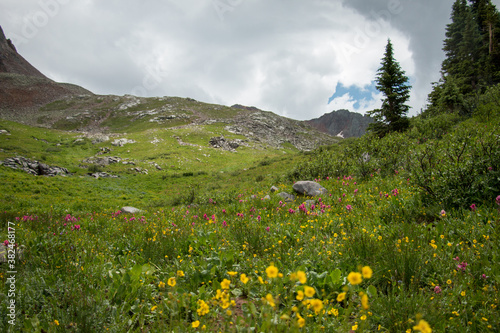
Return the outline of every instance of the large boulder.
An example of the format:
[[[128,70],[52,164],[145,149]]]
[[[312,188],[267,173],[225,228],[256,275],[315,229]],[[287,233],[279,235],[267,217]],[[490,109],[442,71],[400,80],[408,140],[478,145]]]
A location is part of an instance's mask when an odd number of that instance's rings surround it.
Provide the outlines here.
[[[311,181],[297,181],[293,186],[294,191],[295,191],[300,194],[313,197],[320,196],[328,193],[328,190],[319,184],[315,182]]]

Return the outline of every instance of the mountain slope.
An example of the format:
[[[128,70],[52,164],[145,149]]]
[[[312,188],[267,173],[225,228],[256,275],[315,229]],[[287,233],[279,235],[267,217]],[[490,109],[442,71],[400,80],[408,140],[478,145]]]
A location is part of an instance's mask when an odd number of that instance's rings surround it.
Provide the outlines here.
[[[75,85],[57,83],[49,79],[18,54],[12,42],[7,40],[0,27],[0,118],[34,126],[82,132],[91,135],[101,134],[136,133],[147,131],[167,130],[172,131],[171,135],[180,138],[187,132],[195,133],[199,138],[203,137],[203,144],[207,145],[214,136],[217,142],[226,142],[222,137],[231,137],[243,140],[245,145],[258,149],[266,148],[312,150],[318,146],[336,143],[339,139],[320,132],[304,122],[286,118],[251,107],[237,105],[230,107],[199,102],[189,98],[166,97],[156,98],[146,98],[127,95],[123,96],[101,96]]]
[[[37,108],[45,104],[64,97],[85,94],[92,94],[90,91],[75,85],[57,83],[49,79],[34,67],[19,54],[11,41],[7,39],[1,27],[0,28],[0,116],[7,119],[19,121],[26,117],[26,115],[35,112]]]
[[[322,132],[335,136],[340,136],[344,138],[353,137],[360,137],[364,135],[369,124],[373,122],[373,119],[368,116],[365,116],[358,113],[347,111],[349,110],[340,110],[325,114],[319,118],[314,119],[307,121],[308,124]]]

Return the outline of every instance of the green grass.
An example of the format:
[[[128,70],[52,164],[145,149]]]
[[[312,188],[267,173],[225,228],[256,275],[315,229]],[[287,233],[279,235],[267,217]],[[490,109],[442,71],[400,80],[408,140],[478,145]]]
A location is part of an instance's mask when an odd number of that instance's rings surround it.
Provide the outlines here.
[[[222,134],[227,138],[235,138],[219,124],[179,129],[141,127],[120,136],[137,142],[114,148],[109,142],[92,144],[90,139],[76,142],[77,134],[0,121],[0,128],[9,130],[11,136],[0,136],[0,159],[20,155],[69,168],[73,175],[65,177],[36,177],[0,166],[0,241],[8,239],[8,222],[15,222],[15,241],[23,250],[23,257],[16,260],[16,328],[4,320],[0,324],[1,331],[52,332],[214,332],[349,332],[412,332],[423,319],[436,332],[495,332],[500,330],[498,315],[500,274],[498,249],[500,210],[492,195],[472,209],[467,205],[456,207],[429,198],[409,170],[395,172],[394,166],[408,151],[403,144],[417,150],[424,146],[411,146],[419,131],[370,143],[374,171],[366,173],[356,154],[365,152],[369,144],[361,140],[347,140],[338,145],[306,153],[298,153],[291,146],[281,150],[241,147],[234,153],[209,148],[208,138]],[[329,192],[311,206],[302,205],[309,198],[299,197],[295,202],[285,203],[275,194],[270,193],[271,184],[278,186],[280,191],[292,192],[293,179],[317,179]],[[103,171],[119,175],[117,179],[95,179],[88,176],[82,160],[98,153],[104,147],[112,148],[110,155],[133,161],[135,165],[114,164],[103,167]],[[1,263],[0,279],[3,286],[0,316],[8,319],[8,265]],[[122,206],[135,206],[143,211],[135,216],[117,213]],[[198,146],[180,146],[173,135]],[[132,166],[148,170],[148,175],[131,171]],[[167,100],[194,105],[199,103],[182,99]],[[351,273],[363,273],[358,284]],[[305,280],[297,280],[298,271],[305,272]],[[480,182],[493,187],[487,175]],[[347,173],[334,174],[345,166]],[[163,168],[159,171],[150,163],[156,163]],[[440,144],[450,139],[445,134]],[[160,107],[152,102],[146,107]]]

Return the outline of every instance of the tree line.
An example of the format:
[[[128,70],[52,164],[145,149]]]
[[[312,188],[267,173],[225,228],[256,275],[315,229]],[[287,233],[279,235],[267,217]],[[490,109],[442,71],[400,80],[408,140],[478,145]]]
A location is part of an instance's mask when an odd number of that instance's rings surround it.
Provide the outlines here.
[[[456,0],[452,7],[451,22],[447,26],[443,49],[445,53],[445,59],[442,64],[440,81],[433,83],[433,88],[428,98],[428,105],[422,113],[423,118],[449,113],[453,113],[468,117],[478,112],[490,114],[494,108],[500,109],[500,14],[490,0]],[[391,132],[406,130],[409,126],[409,120],[407,116],[410,107],[406,104],[409,99],[411,86],[408,78],[394,57],[392,42],[388,40],[384,56],[375,81],[377,89],[385,95],[381,108],[368,112],[376,121],[368,127],[370,131],[381,137]]]

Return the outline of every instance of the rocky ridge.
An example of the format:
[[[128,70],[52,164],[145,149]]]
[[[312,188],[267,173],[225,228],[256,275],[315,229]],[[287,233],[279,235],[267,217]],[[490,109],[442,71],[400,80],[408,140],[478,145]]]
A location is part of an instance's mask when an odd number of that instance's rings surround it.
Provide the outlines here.
[[[371,117],[342,109],[344,110],[333,111],[330,113],[325,114],[319,118],[314,119],[307,121],[308,124],[320,131],[333,136],[338,136],[343,138],[356,137],[360,137],[365,134],[369,124],[374,121]]]

